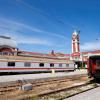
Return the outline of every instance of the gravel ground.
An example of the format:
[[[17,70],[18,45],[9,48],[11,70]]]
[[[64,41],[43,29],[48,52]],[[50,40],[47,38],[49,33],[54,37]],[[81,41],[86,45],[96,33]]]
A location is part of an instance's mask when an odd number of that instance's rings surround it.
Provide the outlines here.
[[[77,95],[69,98],[67,99],[63,99],[66,100],[100,100],[100,87],[93,89],[83,93]]]
[[[77,70],[73,72],[65,72],[51,73],[47,73],[33,74],[28,74],[16,75],[12,75],[0,76],[0,83],[5,82],[9,82],[14,81],[21,80],[25,79],[23,80],[32,79],[39,79],[44,78],[55,77],[68,76],[75,75],[86,74],[87,72],[87,70]]]

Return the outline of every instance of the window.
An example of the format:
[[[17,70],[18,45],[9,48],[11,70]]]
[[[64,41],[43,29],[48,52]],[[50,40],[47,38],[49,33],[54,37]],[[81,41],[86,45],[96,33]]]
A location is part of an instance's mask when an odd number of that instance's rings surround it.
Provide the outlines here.
[[[69,67],[69,64],[66,64],[66,67]]]
[[[62,64],[59,64],[59,67],[62,67]]]
[[[26,67],[30,67],[31,65],[31,63],[29,62],[25,62],[24,65]]]
[[[100,64],[100,60],[97,60],[96,62],[96,66],[98,66],[99,68]]]
[[[44,63],[40,63],[39,65],[40,67],[44,67]]]
[[[13,66],[14,67],[15,66],[15,62],[8,62],[8,66]]]
[[[54,67],[54,64],[52,63],[50,63],[50,67]]]
[[[76,57],[75,56],[75,60],[78,60],[80,58]]]

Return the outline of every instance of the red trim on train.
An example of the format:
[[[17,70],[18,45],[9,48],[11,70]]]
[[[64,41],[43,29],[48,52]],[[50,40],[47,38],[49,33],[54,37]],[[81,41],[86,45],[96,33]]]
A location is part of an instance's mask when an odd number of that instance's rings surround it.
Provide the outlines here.
[[[49,70],[54,69],[59,70],[63,70],[74,69],[72,68],[0,68],[0,70],[38,70],[36,69],[40,70],[44,70],[42,69]]]

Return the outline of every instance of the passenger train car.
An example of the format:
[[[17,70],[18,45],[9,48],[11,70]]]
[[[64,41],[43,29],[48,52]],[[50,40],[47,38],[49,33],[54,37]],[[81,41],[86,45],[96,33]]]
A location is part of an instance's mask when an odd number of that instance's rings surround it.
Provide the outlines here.
[[[45,55],[35,55],[23,54],[23,53],[15,55],[11,55],[3,52],[4,53],[0,53],[0,72],[43,72],[41,71],[45,72],[52,71],[52,70],[59,71],[74,71],[75,67],[74,68],[74,63],[73,61],[69,61],[69,59],[67,62],[66,58],[61,58],[53,56]]]
[[[88,63],[88,74],[90,77],[94,77],[96,79],[100,79],[100,54],[93,54],[89,56]]]

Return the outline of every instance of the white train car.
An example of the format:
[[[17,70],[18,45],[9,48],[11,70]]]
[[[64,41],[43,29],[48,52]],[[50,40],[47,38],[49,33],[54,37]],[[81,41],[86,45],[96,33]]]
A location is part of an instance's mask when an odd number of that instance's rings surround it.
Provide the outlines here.
[[[48,71],[54,70],[57,71],[69,71],[69,70],[71,71],[75,69],[74,66],[74,62],[72,61],[68,61],[67,62],[66,57],[58,56],[53,53],[55,52],[53,52],[50,54],[46,54],[31,52],[27,52],[18,50],[17,43],[17,42],[10,37],[2,36],[0,36],[0,72],[27,72]]]
[[[56,58],[44,57],[40,57],[34,56],[36,57],[21,56],[14,56],[0,55],[0,72],[36,72],[53,71],[51,70],[60,71],[74,71],[75,68],[74,63],[73,61],[67,61],[66,59]]]

